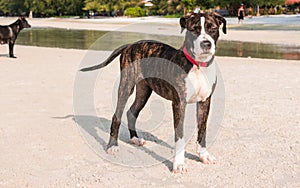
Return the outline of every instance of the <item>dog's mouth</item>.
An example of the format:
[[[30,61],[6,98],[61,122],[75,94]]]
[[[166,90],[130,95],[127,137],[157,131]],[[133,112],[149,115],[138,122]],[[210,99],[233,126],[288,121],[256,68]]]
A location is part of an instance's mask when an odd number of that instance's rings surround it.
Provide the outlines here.
[[[208,51],[205,51],[201,53],[200,52],[199,56],[208,55],[212,54]]]
[[[203,61],[207,59],[208,57],[213,55],[211,52],[207,51],[203,51],[203,52],[196,54],[194,51],[192,54],[196,60],[201,61]]]
[[[190,48],[190,46],[188,51],[184,45],[184,49],[187,51],[185,53],[189,54],[189,55],[194,61],[199,62],[207,62],[211,60],[213,58],[214,54],[214,48],[207,49],[199,48],[200,47],[196,48]]]
[[[193,56],[194,54],[195,59],[201,59],[199,60],[204,61],[208,58],[214,55],[215,51],[215,49],[213,45],[212,47],[208,48],[202,48],[200,47],[199,49],[199,47],[192,50]]]

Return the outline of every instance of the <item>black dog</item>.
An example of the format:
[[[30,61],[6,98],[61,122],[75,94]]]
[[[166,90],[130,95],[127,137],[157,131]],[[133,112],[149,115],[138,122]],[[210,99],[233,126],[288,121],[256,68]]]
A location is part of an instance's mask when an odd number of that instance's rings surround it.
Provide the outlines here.
[[[0,43],[3,44],[9,44],[9,57],[13,58],[17,58],[14,55],[13,50],[15,42],[20,31],[25,28],[30,28],[31,26],[24,17],[19,17],[18,20],[11,24],[10,25],[0,26]]]
[[[175,132],[175,159],[173,165],[173,172],[186,172],[187,170],[184,164],[184,150],[185,144],[183,132],[183,125],[186,105],[189,103],[197,103],[198,145],[197,153],[201,162],[208,164],[215,163],[214,157],[209,154],[206,149],[206,140],[205,142],[207,120],[209,113],[211,97],[217,80],[216,75],[216,67],[214,59],[216,45],[219,35],[219,27],[223,23],[223,32],[226,33],[226,21],[223,17],[216,13],[191,13],[179,19],[182,30],[187,29],[185,40],[181,49],[176,49],[166,44],[155,41],[147,41],[143,40],[135,43],[122,46],[115,50],[106,61],[101,64],[91,67],[81,69],[81,71],[89,71],[101,68],[111,63],[113,59],[120,55],[121,78],[118,93],[118,98],[117,107],[112,119],[110,138],[107,148],[107,153],[114,153],[118,147],[118,133],[124,108],[127,101],[132,92],[134,87],[136,87],[136,97],[134,102],[127,113],[128,125],[131,140],[131,144],[142,145],[146,142],[138,137],[135,127],[136,120],[140,112],[146,103],[153,91],[164,98],[168,100],[172,101],[174,126]]]

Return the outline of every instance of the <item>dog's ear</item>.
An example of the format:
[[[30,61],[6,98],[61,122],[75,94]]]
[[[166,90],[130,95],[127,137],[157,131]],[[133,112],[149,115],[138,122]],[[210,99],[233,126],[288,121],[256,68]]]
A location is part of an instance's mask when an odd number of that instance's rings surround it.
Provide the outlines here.
[[[185,30],[183,29],[186,29],[186,22],[187,18],[185,17],[181,17],[180,19],[181,33]]]
[[[186,16],[181,17],[179,23],[180,21],[181,30],[181,34],[187,27],[187,20],[192,17],[193,17],[195,13],[191,12],[185,15]]]
[[[227,22],[226,19],[219,14],[215,12],[213,12],[213,15],[218,23],[218,25],[224,24],[223,25],[222,30],[225,35],[227,32],[227,25],[226,27]]]

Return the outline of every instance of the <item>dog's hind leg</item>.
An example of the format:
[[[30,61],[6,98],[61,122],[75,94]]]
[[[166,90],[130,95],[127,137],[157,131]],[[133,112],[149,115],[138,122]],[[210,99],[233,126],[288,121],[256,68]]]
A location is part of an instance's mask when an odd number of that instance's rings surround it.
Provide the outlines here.
[[[127,101],[130,95],[132,94],[135,83],[134,84],[134,79],[131,79],[129,71],[124,73],[121,73],[121,78],[119,87],[118,92],[118,97],[117,106],[114,114],[112,118],[111,128],[110,133],[110,137],[109,142],[107,146],[107,153],[112,154],[113,154],[118,151],[118,138],[119,130],[121,122],[121,118]]]
[[[197,152],[199,156],[200,161],[205,164],[212,164],[216,163],[216,159],[211,155],[208,152],[206,148],[206,135],[207,121],[209,113],[211,97],[209,97],[206,101],[197,103],[197,115],[198,129],[197,148],[198,146]]]
[[[127,113],[128,124],[128,128],[130,133],[130,141],[131,143],[136,145],[141,146],[145,144],[145,140],[143,138],[139,138],[137,134],[135,126],[137,118],[141,110],[143,109],[149,98],[151,96],[152,90],[147,84],[144,79],[136,85],[136,95],[135,100],[131,107],[130,108]]]

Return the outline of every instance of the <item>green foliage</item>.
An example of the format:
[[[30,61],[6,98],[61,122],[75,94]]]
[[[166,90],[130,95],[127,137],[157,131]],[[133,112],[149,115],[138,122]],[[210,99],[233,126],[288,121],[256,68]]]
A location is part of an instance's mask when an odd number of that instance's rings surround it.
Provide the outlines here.
[[[146,11],[140,7],[129,7],[131,8],[127,8],[125,11],[125,15],[131,17],[141,17],[146,16]]]
[[[182,2],[184,6],[187,10],[187,12],[189,12],[193,10],[193,7],[197,6],[196,5],[196,1],[194,0],[184,0],[180,1]]]
[[[100,5],[99,1],[91,0],[86,0],[84,1],[85,5],[83,8],[83,10],[88,11],[94,11],[92,12],[102,11],[103,7],[103,6]]]
[[[24,6],[24,0],[16,0],[12,1],[8,0],[0,0],[0,12],[4,14],[16,15],[20,15],[24,13],[25,11],[26,13],[26,8]]]
[[[84,5],[83,10],[87,11],[100,12],[104,12],[102,11],[108,12],[115,11],[113,10],[118,10],[124,12],[124,10],[130,7],[142,6],[141,1],[139,0],[129,0],[131,1],[125,0],[84,0]]]
[[[277,5],[284,5],[285,0],[204,0],[152,0],[153,7],[145,7],[141,0],[0,0],[0,14],[18,15],[23,14],[28,14],[31,10],[35,16],[58,16],[81,15],[85,12],[108,12],[117,11],[119,15],[123,15],[124,11],[129,8],[136,7],[140,7],[143,11],[139,9],[143,13],[138,13],[139,11],[135,10],[131,10],[133,15],[140,14],[144,14],[146,9],[151,15],[164,15],[183,14],[185,10],[186,12],[194,10],[197,6],[203,10],[219,6],[222,8],[226,8],[232,16],[236,16],[238,7],[242,2],[247,8],[252,7],[254,15],[258,6],[268,14],[270,13],[270,9],[274,8]],[[280,7],[276,13],[280,13],[283,11]]]
[[[82,9],[84,1],[85,0],[0,0],[0,12],[2,11],[3,14],[15,15],[28,14],[31,10],[34,14],[38,15],[45,16],[53,16],[55,15],[59,16],[66,15],[81,15],[82,13]]]
[[[179,18],[183,16],[183,14],[170,14],[163,17],[167,18]]]
[[[151,10],[152,14],[157,15],[166,15],[168,12],[168,0],[152,0],[153,6],[152,5]]]
[[[8,3],[9,5],[8,1],[0,0],[0,11],[1,13],[5,13],[9,11],[8,8]]]
[[[44,11],[46,6],[45,2],[44,1],[36,0],[25,0],[24,5],[28,10],[35,12],[35,13]]]
[[[181,0],[173,0],[168,2],[167,10],[168,14],[182,14],[184,9],[184,7],[182,3],[181,4]]]

